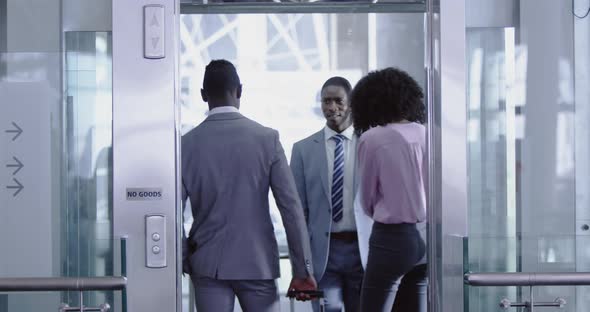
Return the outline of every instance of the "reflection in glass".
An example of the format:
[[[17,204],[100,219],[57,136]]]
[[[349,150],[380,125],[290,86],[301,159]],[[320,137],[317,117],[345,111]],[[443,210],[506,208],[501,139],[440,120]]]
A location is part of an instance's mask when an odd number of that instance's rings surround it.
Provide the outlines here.
[[[66,93],[65,112],[66,121],[64,127],[66,153],[64,163],[66,170],[64,194],[65,204],[62,208],[63,218],[66,222],[62,233],[65,244],[63,251],[63,276],[113,276],[113,268],[110,260],[113,256],[112,237],[112,117],[112,51],[111,34],[107,32],[65,32],[65,89]],[[89,304],[99,304],[103,302],[112,302],[112,298],[96,293],[88,294]],[[65,302],[74,302],[75,294]]]
[[[586,209],[578,199],[587,197],[588,189],[583,187],[588,178],[581,168],[588,168],[588,140],[576,134],[581,128],[582,112],[587,111],[588,101],[575,101],[573,48],[578,43],[573,40],[573,28],[566,23],[546,24],[543,16],[559,17],[565,20],[571,19],[571,1],[559,2],[543,1],[546,5],[543,10],[521,2],[519,15],[513,25],[502,27],[470,27],[466,29],[468,131],[467,136],[469,178],[468,182],[469,208],[468,270],[482,272],[566,272],[585,271],[583,264],[590,249],[587,239],[576,230],[580,212]],[[475,311],[488,311],[505,297],[520,301],[527,301],[528,290],[515,287],[496,287],[484,288],[470,287],[468,309]],[[565,297],[569,303],[563,311],[574,312],[587,310],[587,296],[575,295],[585,293],[582,287],[539,287],[534,292],[539,300],[550,301],[558,297]],[[466,10],[473,14],[477,10]]]
[[[113,248],[117,247],[112,237],[112,165],[110,149],[112,145],[111,56],[111,35],[107,32],[68,32],[63,30],[68,20],[75,19],[74,1],[29,1],[9,0],[0,2],[0,124],[2,135],[0,142],[0,157],[5,170],[5,159],[17,158],[25,165],[16,175],[2,169],[2,191],[0,200],[0,277],[104,276],[116,274]],[[56,311],[62,301],[72,306],[78,305],[78,294],[65,292],[36,295],[0,295],[0,311],[17,312]],[[112,293],[94,292],[85,296],[86,304],[93,306],[106,302],[115,307]],[[11,122],[17,122],[24,131],[16,141],[5,140],[4,131]],[[5,191],[5,180],[18,179],[24,187],[17,197]],[[110,5],[108,1],[99,1],[92,6]],[[68,28],[80,26],[69,24]]]

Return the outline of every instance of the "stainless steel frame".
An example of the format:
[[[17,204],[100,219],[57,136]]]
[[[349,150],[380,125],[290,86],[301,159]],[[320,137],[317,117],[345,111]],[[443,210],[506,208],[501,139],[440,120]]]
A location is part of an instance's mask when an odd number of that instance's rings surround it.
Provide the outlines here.
[[[439,311],[450,312],[463,311],[463,239],[468,234],[467,185],[467,160],[466,137],[467,129],[465,95],[465,0],[449,1],[432,0],[427,3],[427,26],[428,32],[427,43],[429,60],[427,101],[428,107],[429,186],[428,199],[429,245],[428,250],[429,272],[429,311]]]
[[[434,41],[435,36],[440,36],[440,26],[436,24],[437,18],[440,12],[435,9],[434,1],[431,0],[427,2],[427,12],[425,22],[426,35],[425,40],[425,55],[426,87],[425,98],[427,109],[428,123],[427,132],[428,154],[428,192],[427,196],[428,240],[428,249],[427,256],[429,280],[428,291],[428,311],[432,312],[441,310],[440,308],[442,300],[438,292],[440,285],[440,277],[437,270],[438,266],[432,264],[436,263],[438,239],[440,236],[440,214],[435,211],[434,207],[439,207],[440,199],[440,190],[436,181],[440,181],[440,174],[436,169],[440,167],[440,159],[436,156],[440,148],[440,133],[435,131],[436,125],[440,125],[440,112],[435,105],[435,94],[434,90],[435,82],[435,73],[434,60],[437,56]]]
[[[113,38],[113,202],[114,237],[127,237],[127,273],[128,281],[127,294],[129,311],[159,312],[164,311],[181,311],[179,279],[181,275],[179,263],[180,245],[178,230],[179,224],[178,168],[178,144],[180,137],[177,125],[178,34],[179,0],[117,0],[112,2]],[[165,57],[161,59],[147,59],[143,57],[144,34],[144,9],[145,5],[160,5],[164,7],[164,20],[156,23],[158,27],[164,27]],[[165,229],[166,249],[160,250],[165,254],[167,266],[160,268],[146,268],[146,235],[145,216],[152,214],[166,215]],[[156,200],[127,200],[126,188],[156,188],[162,191],[161,197]]]

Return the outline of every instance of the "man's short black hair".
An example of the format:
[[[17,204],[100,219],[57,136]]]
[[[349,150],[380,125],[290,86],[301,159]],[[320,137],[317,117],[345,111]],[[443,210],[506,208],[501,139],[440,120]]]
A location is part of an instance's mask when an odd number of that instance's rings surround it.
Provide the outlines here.
[[[372,127],[385,125],[389,123],[400,121],[405,119],[412,122],[423,123],[426,121],[426,109],[423,102],[424,95],[420,86],[409,74],[402,70],[390,67],[380,70],[371,72],[359,81],[352,92],[351,98],[352,116],[355,130],[359,135]]]
[[[349,81],[342,77],[336,76],[328,79],[323,85],[321,89],[323,91],[326,87],[331,86],[333,86],[342,87],[345,91],[347,95],[350,95],[352,88],[352,87]]]
[[[212,60],[206,67],[203,82],[203,89],[209,97],[219,97],[224,96],[227,92],[231,92],[240,86],[240,80],[235,67],[232,63],[223,59],[218,60]]]

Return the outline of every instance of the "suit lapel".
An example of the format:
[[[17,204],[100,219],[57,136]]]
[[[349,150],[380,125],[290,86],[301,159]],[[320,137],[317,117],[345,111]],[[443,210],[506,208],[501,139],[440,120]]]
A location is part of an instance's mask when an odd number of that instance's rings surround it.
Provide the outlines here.
[[[316,144],[314,150],[317,151],[314,158],[319,161],[319,171],[322,184],[325,194],[330,203],[330,195],[328,181],[328,168],[326,147],[324,130],[323,129],[317,133],[314,137],[314,144]]]

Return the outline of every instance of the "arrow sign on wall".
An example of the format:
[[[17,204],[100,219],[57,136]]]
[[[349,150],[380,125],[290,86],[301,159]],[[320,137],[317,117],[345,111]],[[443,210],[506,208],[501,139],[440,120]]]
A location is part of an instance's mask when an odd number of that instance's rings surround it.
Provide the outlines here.
[[[13,158],[16,163],[17,164],[7,164],[6,167],[11,168],[16,168],[16,169],[13,173],[13,175],[16,175],[24,166],[20,160],[19,162],[19,159],[13,156]]]
[[[13,181],[17,184],[15,185],[10,185],[5,187],[8,189],[16,189],[15,193],[13,193],[13,197],[16,197],[24,188],[22,184],[15,178],[13,178]]]
[[[12,141],[14,141],[21,135],[23,131],[15,122],[11,122],[11,123],[14,128],[14,129],[5,130],[6,133],[16,133],[16,134],[12,139]]]

